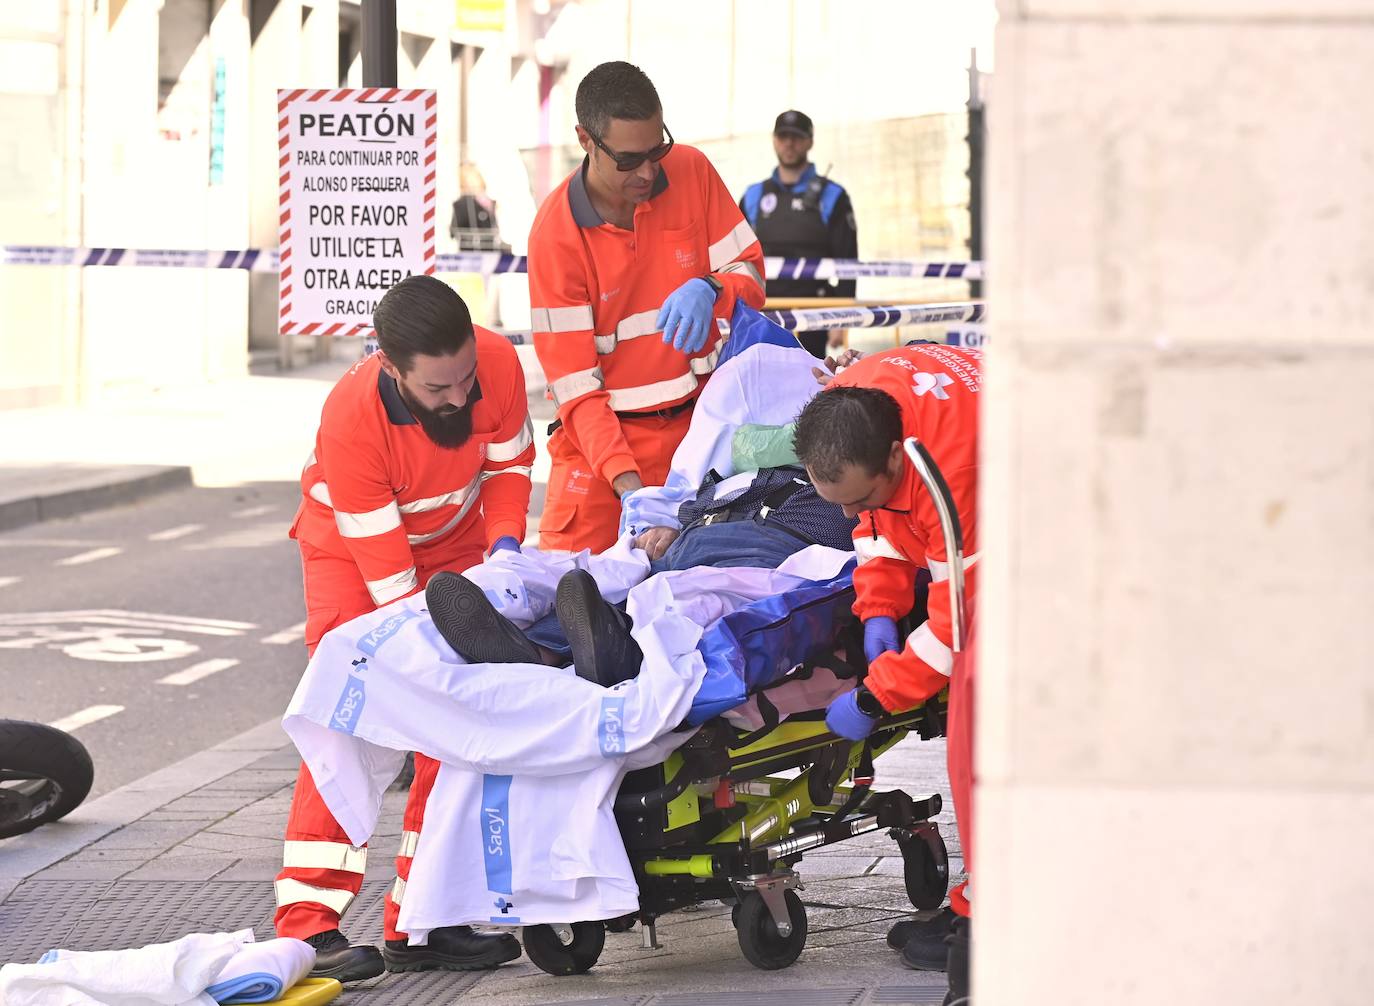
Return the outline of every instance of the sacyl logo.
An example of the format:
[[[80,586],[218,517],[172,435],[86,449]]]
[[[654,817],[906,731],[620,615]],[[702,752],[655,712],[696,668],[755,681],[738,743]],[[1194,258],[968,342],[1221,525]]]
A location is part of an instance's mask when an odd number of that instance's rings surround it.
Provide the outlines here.
[[[362,713],[366,701],[365,686],[362,679],[350,675],[337,703],[329,725],[331,729],[352,735],[356,728],[358,720]]]
[[[624,710],[625,700],[624,696],[608,696],[602,699],[598,729],[600,750],[603,757],[617,756],[625,753],[626,745],[624,726]]]
[[[509,818],[511,776],[484,775],[480,819],[485,873],[489,891],[508,895],[512,893],[512,865],[508,822]]]
[[[378,649],[388,639],[395,635],[408,620],[417,617],[416,613],[406,608],[389,617],[381,624],[375,627],[358,640],[357,647],[369,656],[375,657]]]
[[[955,382],[947,373],[917,372],[913,375],[913,383],[915,394],[921,396],[929,392],[938,400],[946,400],[950,397],[943,389]]]

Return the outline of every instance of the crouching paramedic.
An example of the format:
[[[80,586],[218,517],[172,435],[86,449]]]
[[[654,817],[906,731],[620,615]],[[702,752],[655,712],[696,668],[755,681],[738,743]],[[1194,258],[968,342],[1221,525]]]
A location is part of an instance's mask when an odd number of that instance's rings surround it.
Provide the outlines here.
[[[692,404],[718,358],[716,318],[729,318],[738,298],[757,308],[763,303],[762,252],[754,234],[711,164],[694,148],[673,144],[654,85],[642,71],[626,62],[596,66],[579,85],[576,96],[577,136],[587,158],[541,205],[529,238],[529,282],[535,347],[559,414],[550,442],[551,470],[540,528],[540,548],[603,551],[617,540],[621,496],[645,485],[663,485],[674,450],[687,431]]]
[[[303,499],[291,532],[301,550],[307,612],[305,641],[311,653],[327,630],[423,588],[436,571],[467,569],[495,549],[517,549],[525,534],[534,450],[523,372],[508,340],[473,325],[462,299],[442,281],[423,275],[407,277],[384,295],[373,316],[380,350],[356,364],[332,390],[323,408],[315,449],[302,475]],[[384,901],[385,949],[350,945],[339,930],[341,916],[360,889],[368,850],[352,846],[327,808],[304,764],[299,772],[286,832],[283,869],[276,880],[278,934],[311,942],[317,952],[316,975],[354,981],[391,971],[490,968],[520,955],[513,936],[481,936],[462,926],[433,931],[426,947],[409,947],[395,922],[438,763],[417,752],[415,777],[406,806],[396,882]]]
[[[826,721],[833,732],[856,741],[869,735],[882,713],[909,710],[949,686],[956,659],[952,647],[948,554],[936,507],[903,450],[903,439],[914,436],[927,448],[950,488],[962,532],[966,567],[965,598],[971,609],[976,585],[977,538],[978,428],[981,353],[937,345],[916,345],[864,358],[837,377],[803,409],[796,426],[795,447],[819,494],[859,520],[853,536],[859,564],[854,577],[856,614],[863,620],[868,673],[862,685],[831,702]],[[969,903],[963,887],[951,893],[953,910],[933,920],[935,927],[899,922],[888,937],[912,968],[940,969],[951,964],[951,987],[966,983],[968,936],[966,921]],[[927,619],[901,640],[897,624],[913,607],[917,571],[925,567],[931,575]],[[950,721],[966,752],[972,725],[968,705],[971,687],[951,688]],[[951,746],[951,778],[966,807],[970,766],[967,757],[957,759]]]

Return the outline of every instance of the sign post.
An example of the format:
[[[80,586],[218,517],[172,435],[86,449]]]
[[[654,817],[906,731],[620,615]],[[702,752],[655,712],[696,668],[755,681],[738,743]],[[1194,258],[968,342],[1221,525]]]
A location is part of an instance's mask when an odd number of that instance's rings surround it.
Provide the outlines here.
[[[434,91],[376,88],[279,91],[280,243],[279,320],[282,334],[372,335],[372,313],[384,292],[408,275],[435,272],[436,95]]]

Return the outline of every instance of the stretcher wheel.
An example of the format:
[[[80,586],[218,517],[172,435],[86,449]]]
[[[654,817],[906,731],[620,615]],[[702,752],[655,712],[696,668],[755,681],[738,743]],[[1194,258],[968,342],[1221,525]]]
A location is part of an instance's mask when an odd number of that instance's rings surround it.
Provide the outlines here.
[[[566,927],[546,925],[525,926],[521,938],[525,952],[531,961],[543,971],[552,975],[561,976],[585,973],[595,965],[604,947],[606,929],[600,921],[574,923]],[[571,936],[571,942],[565,943],[559,933],[560,929]]]
[[[789,966],[796,961],[804,948],[808,932],[806,910],[799,897],[790,889],[783,892],[792,928],[791,933],[785,937],[780,935],[771,913],[759,893],[751,892],[740,901],[734,914],[739,945],[745,958],[756,967],[765,970],[778,970]]]
[[[904,863],[904,878],[907,895],[916,909],[936,909],[942,905],[947,894],[949,881],[949,866],[947,849],[937,827],[929,822],[923,822],[904,834],[898,831],[897,839]]]

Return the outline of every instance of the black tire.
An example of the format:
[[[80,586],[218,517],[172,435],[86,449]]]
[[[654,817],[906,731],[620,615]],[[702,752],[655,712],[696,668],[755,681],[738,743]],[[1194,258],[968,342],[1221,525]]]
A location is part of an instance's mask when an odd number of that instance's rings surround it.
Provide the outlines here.
[[[797,960],[805,946],[808,933],[808,926],[805,907],[792,889],[783,893],[793,931],[786,938],[780,935],[771,913],[758,892],[751,892],[740,901],[736,918],[737,938],[744,957],[756,967],[765,970],[777,970],[788,967]]]
[[[904,863],[904,880],[908,897],[915,908],[924,910],[940,908],[948,892],[949,880],[949,864],[946,846],[935,825],[925,822],[912,829],[911,837],[897,839]]]
[[[21,834],[64,816],[76,808],[90,791],[93,780],[93,764],[85,747],[71,735],[43,724],[12,720],[0,720],[0,838]]]
[[[524,926],[522,938],[525,953],[534,964],[549,975],[562,976],[585,973],[595,965],[604,947],[606,928],[600,921],[572,923],[572,943],[565,946],[552,925]]]

